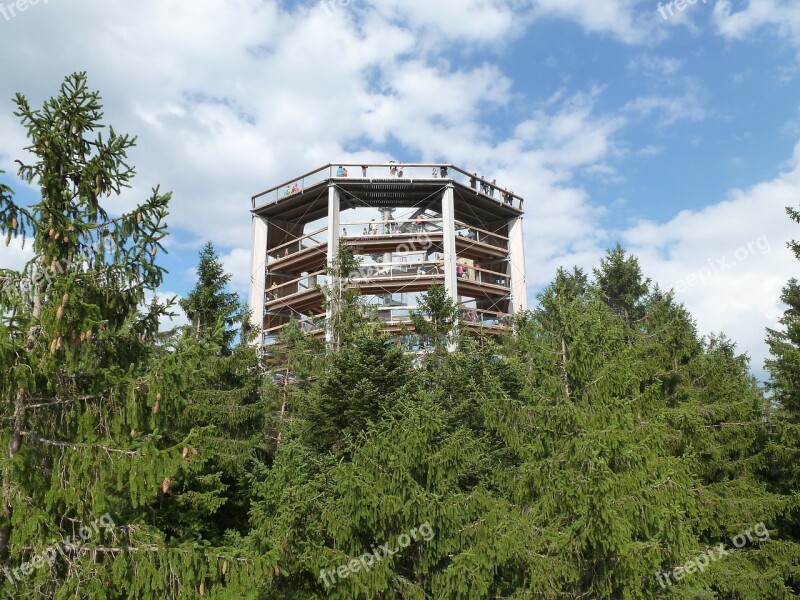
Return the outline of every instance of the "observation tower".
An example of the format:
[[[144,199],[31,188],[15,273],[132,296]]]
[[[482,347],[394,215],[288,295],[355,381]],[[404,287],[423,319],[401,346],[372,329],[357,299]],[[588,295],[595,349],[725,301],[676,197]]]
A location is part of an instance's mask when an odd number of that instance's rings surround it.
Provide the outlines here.
[[[282,328],[294,317],[305,331],[324,337],[328,316],[321,287],[330,283],[328,275],[340,243],[345,243],[362,264],[350,281],[358,288],[361,302],[372,307],[388,333],[401,334],[411,323],[411,311],[417,309],[420,295],[438,282],[462,310],[465,325],[469,331],[494,333],[506,330],[514,313],[527,309],[523,232],[523,199],[493,180],[485,180],[452,164],[415,164],[391,162],[378,164],[329,164],[276,186],[252,197],[253,243],[250,301],[254,328],[261,332],[262,345],[271,345]]]

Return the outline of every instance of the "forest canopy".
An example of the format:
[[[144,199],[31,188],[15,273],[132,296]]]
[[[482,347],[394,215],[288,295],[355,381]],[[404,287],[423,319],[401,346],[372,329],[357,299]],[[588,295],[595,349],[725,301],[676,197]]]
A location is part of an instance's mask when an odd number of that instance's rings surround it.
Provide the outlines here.
[[[29,140],[17,176],[38,191],[35,203],[19,205],[11,188],[0,183],[0,234],[26,240],[34,256],[21,271],[0,267],[0,529],[1,593],[15,599],[239,598],[427,598],[782,599],[800,594],[800,470],[800,295],[797,281],[787,282],[782,330],[768,331],[770,383],[763,389],[726,335],[701,337],[688,310],[644,275],[637,259],[619,246],[610,249],[593,272],[559,269],[532,310],[518,315],[503,337],[468,336],[459,323],[458,310],[437,287],[429,291],[415,320],[415,333],[440,342],[419,362],[376,326],[351,296],[339,294],[332,314],[339,333],[331,346],[292,322],[267,352],[255,346],[248,316],[211,242],[199,252],[196,287],[180,302],[190,324],[165,331],[159,325],[176,304],[154,300],[164,277],[163,257],[170,194],[155,188],[128,213],[117,209],[136,175],[126,156],[137,140],[104,124],[101,96],[76,72],[39,109],[17,94],[14,110]]]

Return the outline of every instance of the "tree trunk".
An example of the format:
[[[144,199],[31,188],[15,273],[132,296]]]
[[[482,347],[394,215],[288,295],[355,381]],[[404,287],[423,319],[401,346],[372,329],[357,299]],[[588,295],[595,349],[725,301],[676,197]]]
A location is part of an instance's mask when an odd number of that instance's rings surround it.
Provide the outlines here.
[[[0,556],[5,555],[10,537],[11,530],[12,507],[9,500],[11,493],[11,485],[9,479],[10,475],[7,472],[4,476],[3,489],[3,508],[2,523],[0,526]],[[17,393],[15,403],[14,418],[14,422],[9,443],[8,454],[9,459],[13,459],[20,450],[22,442],[22,420],[23,410],[24,390],[20,388]]]
[[[567,399],[571,399],[571,391],[569,381],[569,377],[567,371],[567,360],[568,356],[566,342],[565,338],[562,335],[561,339],[562,359],[562,363],[561,368],[565,384],[565,390]]]

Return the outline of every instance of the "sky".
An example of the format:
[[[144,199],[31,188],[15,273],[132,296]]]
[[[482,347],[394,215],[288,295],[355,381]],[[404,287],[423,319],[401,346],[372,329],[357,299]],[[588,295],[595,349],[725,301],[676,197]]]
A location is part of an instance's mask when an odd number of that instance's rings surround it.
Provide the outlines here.
[[[139,139],[129,158],[139,172],[133,188],[107,204],[113,214],[131,209],[156,185],[173,193],[163,295],[185,295],[193,285],[198,250],[212,240],[232,276],[232,286],[246,299],[250,276],[250,196],[329,162],[446,161],[499,180],[525,199],[526,266],[531,303],[562,266],[591,270],[617,241],[638,257],[645,275],[685,304],[703,335],[723,332],[751,357],[754,374],[764,379],[765,328],[778,326],[781,287],[799,270],[786,242],[800,236],[800,228],[786,216],[785,206],[797,206],[800,183],[800,3],[784,0],[702,0],[661,3],[644,0],[379,0],[258,1],[254,0],[141,0],[135,3],[112,0],[0,0],[0,160],[1,180],[14,187],[19,202],[33,201],[35,191],[16,179],[14,159],[25,159],[26,138],[10,100],[20,91],[36,106],[55,93],[66,74],[83,70],[103,97],[106,123]],[[13,244],[0,250],[0,267],[19,268],[30,258],[29,250]]]

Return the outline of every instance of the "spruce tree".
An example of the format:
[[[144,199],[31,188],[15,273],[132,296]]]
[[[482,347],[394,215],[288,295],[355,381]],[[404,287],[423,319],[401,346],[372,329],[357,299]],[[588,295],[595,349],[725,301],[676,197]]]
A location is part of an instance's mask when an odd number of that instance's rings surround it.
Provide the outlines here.
[[[157,259],[165,234],[169,196],[156,189],[130,212],[114,216],[106,201],[123,193],[135,175],[126,158],[136,139],[105,129],[100,94],[89,89],[83,72],[67,76],[57,95],[35,110],[24,96],[16,95],[16,113],[26,130],[32,163],[20,162],[19,177],[39,191],[39,199],[31,206],[19,205],[4,191],[0,208],[0,231],[32,242],[34,257],[21,272],[3,270],[0,304],[0,416],[7,425],[0,431],[2,484],[0,524],[0,557],[6,570],[1,590],[14,598],[69,597],[113,598],[152,597],[188,598],[214,591],[216,597],[254,597],[257,586],[271,575],[259,560],[199,546],[197,536],[180,539],[159,527],[158,509],[173,491],[173,483],[200,473],[213,448],[203,447],[198,432],[178,426],[185,411],[197,348],[159,333],[159,321],[170,307],[150,300],[165,274]],[[27,564],[68,535],[73,540],[53,562]],[[80,530],[108,514],[115,526],[97,529],[87,540],[76,543]],[[208,497],[186,497],[183,511],[203,513],[209,506]]]
[[[627,256],[621,245],[617,244],[613,249],[609,250],[605,258],[601,260],[599,268],[594,270],[596,286],[605,302],[618,314],[624,317],[629,324],[633,323],[642,318],[644,312],[642,302],[649,289],[650,280],[643,278],[637,257]]]
[[[647,282],[638,270],[626,268],[624,281],[589,281],[581,271],[562,271],[540,297],[540,307],[516,319],[514,332],[500,346],[464,340],[457,351],[414,371],[389,341],[356,336],[296,401],[297,407],[271,468],[264,466],[255,473],[250,542],[279,566],[280,574],[271,590],[278,597],[541,598],[790,598],[792,593],[785,583],[795,568],[795,543],[774,526],[792,503],[760,478],[768,460],[766,426],[761,420],[761,398],[746,361],[725,338],[700,339],[687,312],[667,292],[642,290]],[[391,544],[422,523],[428,523],[435,535],[361,569],[356,562],[385,542]],[[731,555],[677,581],[663,576],[722,543]],[[751,541],[733,551],[730,540],[761,522],[771,528],[769,542]],[[626,310],[608,299],[610,288],[631,299]],[[636,267],[634,261],[621,254],[619,264]]]
[[[190,320],[188,327],[176,333],[187,357],[186,368],[193,374],[187,393],[186,410],[174,424],[185,431],[194,431],[200,446],[213,450],[202,468],[190,477],[174,482],[171,494],[160,506],[157,514],[161,528],[178,537],[194,536],[216,544],[231,543],[246,534],[249,508],[248,474],[255,461],[266,460],[270,452],[271,443],[269,432],[273,422],[274,403],[266,392],[268,386],[257,348],[254,344],[254,334],[249,327],[249,315],[236,294],[226,290],[231,275],[225,273],[212,244],[208,242],[200,252],[196,285],[181,303]],[[195,500],[196,510],[186,511],[186,504]],[[189,448],[186,460],[196,460]]]
[[[327,282],[320,287],[324,297],[324,304],[329,316],[326,326],[326,336],[330,347],[336,351],[361,335],[377,333],[375,313],[360,300],[361,292],[353,280],[362,261],[348,247],[345,241],[341,240],[332,264],[325,269]]]
[[[459,333],[459,327],[461,319],[459,309],[455,302],[448,295],[443,285],[435,284],[420,296],[419,309],[410,313],[414,329],[426,346],[433,348],[437,356],[441,357],[456,344]]]
[[[765,363],[771,377],[767,385],[770,395],[770,405],[764,409],[764,417],[771,429],[769,452],[770,459],[764,466],[764,478],[772,488],[795,499],[800,485],[800,283],[793,277],[782,290],[781,299],[786,308],[780,320],[781,329],[768,329],[766,339],[771,356]],[[791,502],[778,523],[782,532],[796,542],[800,540],[800,506],[795,502]],[[800,569],[785,572],[787,584],[800,596]],[[800,212],[791,207],[787,207],[787,214],[796,223],[800,223]],[[794,240],[788,243],[796,258],[800,259],[800,243]],[[800,560],[795,554],[795,564],[799,564]]]
[[[211,337],[212,330],[219,325],[222,329],[222,350],[226,353],[230,352],[232,343],[237,333],[233,326],[241,320],[243,306],[237,294],[225,291],[232,275],[226,274],[212,243],[208,242],[200,252],[197,274],[198,281],[187,297],[180,301],[180,305],[192,324],[194,335],[200,339]]]

